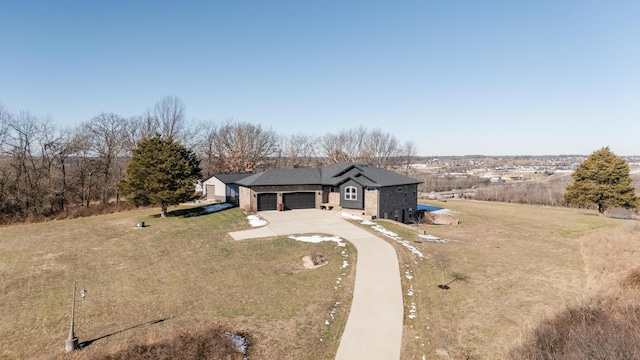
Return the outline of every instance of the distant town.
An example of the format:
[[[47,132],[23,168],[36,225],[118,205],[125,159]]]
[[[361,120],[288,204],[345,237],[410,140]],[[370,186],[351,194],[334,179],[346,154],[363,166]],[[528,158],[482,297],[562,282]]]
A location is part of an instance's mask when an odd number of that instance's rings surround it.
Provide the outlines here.
[[[453,156],[421,157],[414,159],[409,166],[412,170],[413,176],[423,181],[420,187],[421,197],[430,198],[475,197],[478,188],[490,185],[507,184],[513,184],[551,180],[557,180],[561,185],[559,190],[564,188],[571,179],[570,175],[589,155],[557,155],[535,156],[494,156],[470,155],[468,156]],[[636,182],[640,181],[640,156],[620,156],[629,163],[631,176]]]
[[[423,157],[413,161],[410,167],[416,170],[429,173],[467,176],[472,175],[492,179],[498,178],[505,180],[523,180],[533,174],[552,175],[556,173],[572,173],[589,155],[570,155],[520,156],[498,156],[500,157],[477,155],[453,156]],[[620,156],[628,162],[632,173],[640,171],[640,156]]]

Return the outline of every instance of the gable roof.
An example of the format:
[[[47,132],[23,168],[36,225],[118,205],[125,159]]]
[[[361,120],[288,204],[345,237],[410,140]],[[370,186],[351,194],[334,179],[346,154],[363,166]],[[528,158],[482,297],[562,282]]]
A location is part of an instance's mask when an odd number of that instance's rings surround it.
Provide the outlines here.
[[[316,185],[320,184],[320,169],[298,168],[294,169],[271,169],[258,173],[252,175],[237,182],[240,185],[248,187],[255,186],[289,185]]]
[[[247,177],[238,181],[237,184],[247,187],[258,186],[301,185],[318,185],[337,186],[347,181],[352,180],[364,187],[371,187],[376,188],[381,187],[414,184],[420,183],[419,181],[386,169],[379,168],[373,165],[366,163],[336,163],[320,169],[306,169],[302,168],[294,169],[270,169]]]

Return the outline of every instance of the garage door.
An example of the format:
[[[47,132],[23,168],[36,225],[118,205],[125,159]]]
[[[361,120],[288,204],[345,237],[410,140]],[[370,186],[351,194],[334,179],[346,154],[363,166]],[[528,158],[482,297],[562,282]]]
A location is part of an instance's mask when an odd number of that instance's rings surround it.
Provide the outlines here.
[[[266,193],[262,194],[258,194],[257,201],[258,202],[257,207],[258,211],[275,210],[277,210],[277,194],[273,193]]]
[[[283,199],[284,205],[286,209],[304,209],[315,208],[315,203],[316,199],[315,192],[299,192],[297,193],[287,193],[283,194]]]
[[[206,184],[206,199],[209,200],[214,200],[215,198],[215,185],[212,185]]]

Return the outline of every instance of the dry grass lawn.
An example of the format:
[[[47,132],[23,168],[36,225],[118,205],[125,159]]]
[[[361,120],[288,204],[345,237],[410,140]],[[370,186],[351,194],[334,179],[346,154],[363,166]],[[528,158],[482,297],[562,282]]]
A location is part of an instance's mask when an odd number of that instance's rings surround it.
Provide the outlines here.
[[[158,210],[144,210],[80,219],[0,228],[0,358],[90,358],[118,350],[132,343],[150,344],[174,337],[188,329],[220,324],[234,331],[250,334],[252,359],[333,359],[348,314],[354,275],[352,266],[347,269],[341,286],[335,290],[336,280],[343,272],[340,248],[333,243],[308,244],[280,238],[235,242],[226,234],[230,231],[249,228],[240,208],[203,216],[159,218],[152,215]],[[459,212],[460,225],[423,226],[419,229],[387,221],[378,221],[427,255],[422,261],[392,239],[400,261],[405,303],[405,324],[402,359],[503,359],[532,326],[588,295],[619,288],[619,280],[640,264],[640,227],[638,223],[601,217],[595,211],[459,200],[433,204]],[[89,292],[87,300],[78,302],[76,332],[81,341],[94,340],[88,347],[69,356],[64,354],[64,341],[68,333],[72,280],[83,281]],[[306,271],[300,259],[314,250],[324,255],[330,265]],[[416,235],[425,231],[448,241],[444,244],[421,240]],[[451,281],[449,290],[441,290],[443,268],[446,283],[461,274],[467,281]],[[330,326],[324,325],[337,301],[341,303]],[[149,226],[143,229],[133,229],[136,221],[145,221]],[[355,250],[348,244],[349,259],[355,259]]]
[[[303,243],[285,238],[233,241],[227,232],[249,228],[245,215],[238,208],[201,216],[177,216],[161,219],[155,216],[157,208],[86,218],[0,228],[0,359],[92,358],[119,350],[133,343],[151,344],[177,336],[186,329],[203,328],[211,324],[222,324],[232,331],[248,334],[251,341],[250,356],[255,359],[328,359],[334,356],[344,325],[350,302],[353,279],[352,267],[342,270],[342,249],[331,242],[316,244]],[[69,331],[73,280],[78,280],[79,289],[84,285],[88,291],[87,299],[76,303],[76,334],[81,342],[95,340],[82,350],[69,355],[64,353],[64,343]],[[313,250],[323,255],[330,264],[314,270],[305,269],[301,259]],[[342,303],[337,308],[336,321],[324,326],[337,300]],[[335,289],[337,277],[346,272],[341,287]],[[148,226],[141,229],[133,228],[137,221],[145,221]],[[355,257],[354,249],[348,244],[350,259]]]
[[[586,250],[581,250],[582,239],[597,235],[604,236],[621,227],[624,221],[605,218],[593,211],[524,205],[455,200],[444,203],[434,202],[430,204],[459,212],[460,225],[442,226],[421,226],[420,232],[424,231],[449,241],[445,243],[424,242],[417,238],[417,229],[386,221],[380,223],[414,245],[427,256],[426,260],[418,260],[403,247],[394,242],[402,267],[405,304],[405,327],[402,359],[442,358],[461,359],[506,359],[509,350],[529,328],[546,316],[583,296],[589,278],[582,255]],[[446,282],[451,281],[455,273],[467,276],[469,280],[451,282],[449,290],[441,290],[443,266]],[[631,239],[626,236],[629,243],[629,248],[638,249],[639,238]],[[413,302],[417,316],[413,319],[408,317]],[[598,249],[594,249],[590,259],[600,258]],[[597,261],[615,262],[615,258]],[[637,253],[628,255],[638,260]],[[414,295],[408,295],[411,286]]]

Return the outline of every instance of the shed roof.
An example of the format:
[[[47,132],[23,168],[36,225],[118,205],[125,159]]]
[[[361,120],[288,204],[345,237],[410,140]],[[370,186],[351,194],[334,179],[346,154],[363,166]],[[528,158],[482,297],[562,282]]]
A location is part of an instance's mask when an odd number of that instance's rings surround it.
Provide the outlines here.
[[[252,174],[245,173],[241,174],[237,173],[232,173],[228,174],[217,174],[213,175],[210,179],[212,178],[216,178],[225,184],[233,184],[240,180],[252,175]]]

